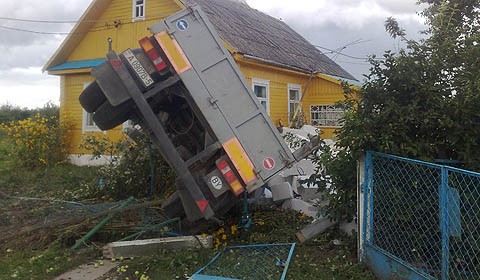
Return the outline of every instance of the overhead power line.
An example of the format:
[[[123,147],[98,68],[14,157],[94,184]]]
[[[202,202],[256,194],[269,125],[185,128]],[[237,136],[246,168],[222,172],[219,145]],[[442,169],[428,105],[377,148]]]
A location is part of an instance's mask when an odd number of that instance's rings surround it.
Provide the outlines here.
[[[0,17],[0,20],[4,20],[21,22],[34,23],[57,24],[73,24],[78,22],[81,20],[42,20],[34,19],[16,18],[4,17]],[[83,20],[83,22],[88,22],[90,23],[110,21],[117,20],[130,20],[130,18],[113,18],[111,19],[107,19],[87,20]]]
[[[52,35],[67,35],[70,33],[66,32],[48,32],[31,30],[16,28],[4,26],[0,26],[1,29],[5,29],[15,31],[25,32],[37,34]]]
[[[63,21],[51,20],[44,20],[26,19],[15,18],[5,17],[0,17],[0,20],[5,20],[22,22],[39,23],[51,23],[60,24],[71,23],[75,23],[78,21],[67,20]]]
[[[334,50],[317,45],[313,45],[316,47],[325,50],[329,51],[329,53],[336,53],[336,54],[347,57],[352,59],[368,61],[369,58],[367,57],[358,57],[345,54],[340,52],[341,51]],[[384,60],[381,58],[373,58],[376,60]],[[327,53],[325,53],[321,52],[324,54],[329,54]]]
[[[35,34],[50,35],[62,35],[79,34],[83,34],[91,32],[96,32],[113,29],[115,28],[115,23],[110,25],[106,25],[101,27],[97,27],[85,32],[59,32],[41,31],[23,28],[12,27],[8,26],[0,25],[0,29],[4,29],[13,31],[31,33]],[[91,20],[85,20],[82,22],[100,22],[119,21],[121,26],[122,25],[136,24],[144,21],[129,21],[132,19],[120,19],[113,19]],[[149,21],[160,19],[164,17],[152,17],[144,20]],[[17,19],[15,20],[31,22],[36,22],[36,20],[29,20]],[[8,18],[0,17],[0,19],[10,19]],[[49,23],[54,23],[56,21],[49,21]],[[77,23],[75,21],[69,23]],[[41,21],[45,23],[48,21]],[[60,23],[60,21],[58,21],[55,23]],[[66,23],[68,22],[61,22]]]

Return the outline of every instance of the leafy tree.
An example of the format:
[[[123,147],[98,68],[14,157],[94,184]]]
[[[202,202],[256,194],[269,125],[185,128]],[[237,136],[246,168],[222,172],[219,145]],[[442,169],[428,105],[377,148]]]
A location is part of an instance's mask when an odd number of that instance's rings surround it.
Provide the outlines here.
[[[27,119],[27,118],[36,116],[37,114],[43,117],[49,118],[54,117],[59,118],[59,107],[51,102],[47,102],[43,107],[39,107],[34,109],[22,108],[23,107],[16,106],[9,104],[5,104],[0,106],[0,123],[6,123],[12,121],[17,121]]]
[[[370,62],[372,66],[361,89],[357,93],[346,85],[345,90],[346,100],[340,104],[345,110],[342,128],[337,131],[338,141],[336,145],[341,152],[341,157],[324,160],[326,172],[331,174],[330,178],[332,201],[337,202],[342,199],[355,199],[356,184],[354,176],[348,176],[349,182],[334,179],[341,173],[345,179],[346,174],[355,174],[354,164],[342,164],[337,161],[356,161],[367,149],[430,161],[438,159],[447,159],[461,161],[464,167],[475,170],[480,170],[480,20],[480,1],[419,0],[428,7],[422,13],[426,20],[427,28],[424,32],[427,38],[419,41],[408,40],[404,31],[393,18],[386,19],[385,28],[393,38],[398,37],[406,43],[406,47],[398,53],[386,52],[382,59],[371,57]],[[346,209],[351,205],[345,200],[341,209],[331,209],[332,213],[343,213],[342,217],[355,214],[355,209]],[[333,168],[338,165],[351,168],[349,170]]]

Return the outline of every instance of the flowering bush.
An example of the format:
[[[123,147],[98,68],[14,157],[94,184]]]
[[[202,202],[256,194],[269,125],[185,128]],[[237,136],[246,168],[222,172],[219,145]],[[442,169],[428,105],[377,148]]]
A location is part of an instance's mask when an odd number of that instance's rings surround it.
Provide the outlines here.
[[[3,130],[10,138],[13,144],[12,157],[20,166],[30,167],[51,166],[66,159],[67,152],[67,141],[65,132],[67,129],[67,125],[59,122],[58,118],[54,116],[48,118],[38,115],[17,121],[11,121],[0,125],[0,130]]]

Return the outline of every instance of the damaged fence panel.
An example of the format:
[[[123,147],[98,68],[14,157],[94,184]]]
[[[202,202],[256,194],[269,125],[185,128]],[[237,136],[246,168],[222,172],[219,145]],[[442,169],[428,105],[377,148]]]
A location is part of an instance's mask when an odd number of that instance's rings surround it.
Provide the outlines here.
[[[277,279],[282,280],[286,277],[289,264],[291,260],[296,243],[288,243],[286,244],[265,244],[255,245],[233,246],[226,247],[218,254],[205,266],[195,273],[190,279],[195,280],[209,280],[228,279],[232,280],[239,279],[245,280],[268,279]]]

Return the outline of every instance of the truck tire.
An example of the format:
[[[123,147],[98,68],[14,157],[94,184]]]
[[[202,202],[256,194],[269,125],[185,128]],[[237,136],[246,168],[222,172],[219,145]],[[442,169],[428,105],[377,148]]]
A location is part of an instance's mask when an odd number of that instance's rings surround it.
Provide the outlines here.
[[[102,130],[107,130],[115,128],[123,123],[128,120],[133,110],[133,104],[131,100],[116,106],[112,106],[107,100],[94,112],[93,119],[97,126]]]
[[[82,106],[88,113],[92,113],[98,109],[106,100],[106,97],[96,81],[95,81],[91,83],[90,83],[79,96],[79,101]]]

